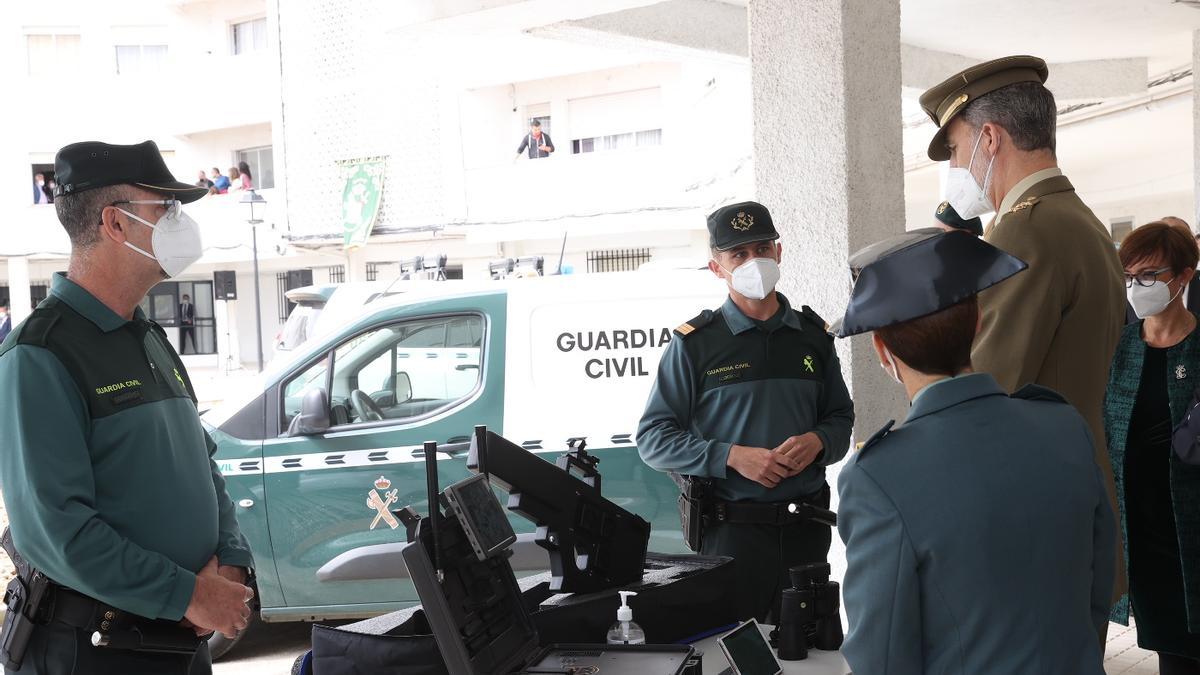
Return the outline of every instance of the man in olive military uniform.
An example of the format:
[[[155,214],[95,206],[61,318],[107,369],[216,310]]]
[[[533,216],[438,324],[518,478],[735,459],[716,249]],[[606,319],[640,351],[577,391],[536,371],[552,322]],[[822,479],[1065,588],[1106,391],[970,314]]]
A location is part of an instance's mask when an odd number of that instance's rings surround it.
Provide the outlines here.
[[[37,622],[17,673],[60,674],[67,673],[211,673],[206,643],[199,637],[217,630],[232,636],[247,625],[253,591],[246,585],[252,559],[219,470],[210,457],[216,447],[201,425],[188,373],[160,327],[146,319],[138,305],[150,288],[201,257],[199,229],[180,206],[204,196],[205,190],[174,180],[153,141],[129,146],[90,142],[67,145],[56,156],[55,210],[73,245],[67,274],[54,276],[49,296],[0,348],[0,386],[6,393],[0,411],[0,480],[16,552],[53,581],[43,604],[32,611]],[[144,652],[130,636],[151,635],[185,649],[185,653]]]
[[[839,530],[846,544],[847,570],[842,589],[850,629],[841,651],[855,673],[955,673],[975,675],[1056,674],[1103,675],[1100,634],[1106,629],[1115,562],[1115,520],[1084,419],[1056,393],[1032,384],[1008,396],[991,374],[972,371],[971,351],[978,324],[977,292],[1014,283],[1027,273],[1024,262],[971,235],[928,228],[886,239],[851,256],[851,269],[858,273],[848,308],[834,330],[840,338],[869,332],[881,366],[903,387],[912,405],[902,425],[888,424],[847,461],[839,475]]]
[[[742,617],[762,619],[778,611],[780,592],[790,586],[786,570],[793,565],[826,561],[831,539],[830,527],[794,515],[796,501],[829,508],[829,488],[825,480],[825,467],[843,459],[848,447],[855,414],[825,322],[806,306],[798,311],[776,290],[782,249],[768,209],[758,203],[746,202],[720,208],[707,218],[712,256],[708,269],[729,284],[729,299],[718,309],[705,312],[677,328],[665,352],[638,431],[637,442],[642,459],[655,470],[712,480],[715,500],[709,504],[702,553],[735,558]]]
[[[1033,382],[1061,393],[1086,419],[1094,440],[1096,462],[1104,474],[1110,499],[1115,509],[1115,488],[1106,446],[1102,409],[1108,374],[1125,317],[1123,271],[1108,230],[1082,201],[1057,165],[1055,150],[1056,105],[1053,96],[1044,86],[1049,70],[1041,58],[1014,55],[967,68],[921,95],[921,106],[939,128],[928,149],[930,159],[950,162],[946,196],[961,217],[970,218],[995,210],[995,218],[985,231],[986,241],[1030,264],[1028,272],[979,296],[982,326],[971,357],[976,369],[992,374],[1007,392]],[[1113,598],[1121,597],[1125,585],[1123,561],[1119,560]]]

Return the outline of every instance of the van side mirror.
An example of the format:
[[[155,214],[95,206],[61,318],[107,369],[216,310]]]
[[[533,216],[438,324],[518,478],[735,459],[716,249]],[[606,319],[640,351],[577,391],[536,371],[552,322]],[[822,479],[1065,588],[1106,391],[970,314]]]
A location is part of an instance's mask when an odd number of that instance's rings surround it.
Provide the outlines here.
[[[323,388],[316,388],[305,392],[302,402],[300,413],[295,416],[289,425],[287,436],[291,437],[322,434],[330,428],[330,415],[327,394]]]
[[[412,399],[412,388],[410,376],[405,372],[401,371],[396,373],[395,401],[397,405],[406,403]]]

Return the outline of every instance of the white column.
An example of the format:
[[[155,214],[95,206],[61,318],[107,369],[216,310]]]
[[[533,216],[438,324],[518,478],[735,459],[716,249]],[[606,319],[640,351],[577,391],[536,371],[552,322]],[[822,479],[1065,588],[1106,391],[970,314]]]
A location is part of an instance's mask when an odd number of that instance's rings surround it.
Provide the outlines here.
[[[29,262],[27,257],[11,257],[7,259],[8,265],[8,278],[10,311],[12,318],[12,326],[15,326],[26,318],[31,312],[31,303]]]
[[[749,22],[754,134],[754,167],[757,199],[770,210],[783,239],[783,278],[779,288],[797,305],[808,304],[829,322],[844,311],[849,295],[848,255],[861,247],[905,230],[901,126],[900,1],[882,0],[868,3],[845,0],[749,0]],[[902,389],[883,373],[867,336],[838,344],[843,373],[854,397],[856,416],[855,440],[864,440],[890,419],[902,420],[906,407]]]

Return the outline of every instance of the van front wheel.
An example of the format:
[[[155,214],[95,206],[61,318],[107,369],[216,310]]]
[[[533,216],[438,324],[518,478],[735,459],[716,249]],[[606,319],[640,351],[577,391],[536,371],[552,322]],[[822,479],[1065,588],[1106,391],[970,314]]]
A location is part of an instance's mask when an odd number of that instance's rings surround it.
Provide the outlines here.
[[[228,637],[219,632],[214,632],[208,639],[208,644],[211,658],[214,662],[224,657],[231,652],[234,648],[250,631],[254,630],[261,620],[257,611],[253,611],[246,628],[233,637]]]

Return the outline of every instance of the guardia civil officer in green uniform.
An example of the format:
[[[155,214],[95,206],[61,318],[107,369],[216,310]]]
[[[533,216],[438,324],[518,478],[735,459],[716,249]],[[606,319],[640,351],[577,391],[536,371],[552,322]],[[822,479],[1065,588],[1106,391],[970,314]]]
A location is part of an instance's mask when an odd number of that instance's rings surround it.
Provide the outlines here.
[[[664,354],[636,437],[641,458],[655,470],[713,480],[715,500],[708,507],[702,553],[734,557],[742,616],[763,619],[777,611],[781,591],[790,586],[786,570],[793,565],[826,561],[831,539],[830,527],[795,516],[790,505],[800,501],[828,509],[829,493],[824,467],[842,459],[848,448],[854,417],[853,408],[825,322],[806,306],[799,310],[773,288],[778,280],[782,249],[769,211],[759,203],[743,202],[718,209],[707,218],[712,256],[708,268],[729,285],[729,299],[718,309],[705,312],[677,328]]]
[[[840,471],[838,526],[847,550],[847,571],[842,588],[850,628],[841,651],[855,673],[967,675],[1103,675],[1101,643],[1115,570],[1115,527],[1102,472],[1096,463],[1087,421],[1058,394],[1037,385],[1027,385],[1010,396],[991,374],[973,371],[971,353],[979,322],[978,293],[1025,271],[1026,263],[969,234],[928,228],[885,240],[851,256],[851,266],[858,274],[846,314],[833,328],[840,338],[870,332],[881,366],[905,389],[912,406],[901,426],[887,425],[851,457]]]
[[[201,256],[199,229],[180,207],[205,195],[205,190],[174,180],[153,141],[132,146],[87,142],[65,146],[56,157],[55,210],[73,245],[67,274],[54,276],[50,295],[0,346],[0,481],[16,551],[53,581],[18,672],[51,675],[70,673],[211,673],[206,643],[195,639],[196,653],[156,653],[126,648],[128,635],[156,631],[176,644],[216,630],[232,636],[247,625],[252,590],[245,584],[253,561],[212,454],[215,446],[201,426],[187,371],[161,329],[146,318],[138,305],[152,286],[178,273]],[[109,646],[93,646],[93,632],[106,638]]]

